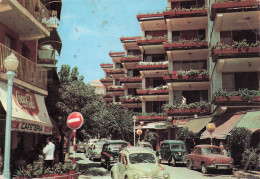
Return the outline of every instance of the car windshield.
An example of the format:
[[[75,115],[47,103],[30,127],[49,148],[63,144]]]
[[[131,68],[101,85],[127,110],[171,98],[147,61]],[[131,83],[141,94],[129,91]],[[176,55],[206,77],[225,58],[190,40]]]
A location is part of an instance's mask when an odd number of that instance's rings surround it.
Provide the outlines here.
[[[185,145],[181,144],[172,144],[171,147],[171,149],[181,149],[185,150]]]
[[[112,151],[119,151],[123,149],[128,145],[124,144],[110,144],[108,147],[109,150]]]
[[[202,148],[202,153],[205,154],[222,154],[222,150],[220,148],[212,147],[208,147],[206,148]]]
[[[134,153],[129,155],[129,159],[131,164],[144,163],[156,163],[156,159],[154,155],[150,153]]]

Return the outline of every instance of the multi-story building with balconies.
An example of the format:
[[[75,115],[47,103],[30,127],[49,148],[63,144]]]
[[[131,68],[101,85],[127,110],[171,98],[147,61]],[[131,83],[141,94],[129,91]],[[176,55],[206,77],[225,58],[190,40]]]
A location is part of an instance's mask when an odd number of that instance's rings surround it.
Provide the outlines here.
[[[215,122],[216,129],[212,136],[217,139],[225,139],[231,130],[236,126],[245,127],[252,131],[252,145],[257,145],[253,142],[260,139],[260,103],[259,99],[260,93],[260,61],[259,57],[260,45],[259,41],[260,37],[259,32],[260,3],[256,0],[233,1],[183,0],[168,0],[167,11],[147,14],[138,14],[137,18],[142,31],[141,37],[124,37],[120,38],[125,51],[117,61],[112,57],[115,69],[117,63],[120,63],[124,77],[118,79],[112,76],[113,85],[123,85],[121,94],[112,94],[114,98],[113,102],[118,102],[116,95],[121,97],[121,104],[125,104],[128,109],[141,112],[137,117],[137,128],[155,131],[160,135],[157,144],[157,148],[163,139],[176,139],[178,129],[185,126],[198,135],[202,140],[210,137],[209,132],[205,129],[208,122]],[[234,97],[220,99],[221,94]],[[112,87],[107,83],[107,92]]]
[[[38,144],[41,145],[43,136],[52,134],[52,130],[53,126],[47,111],[44,98],[48,95],[47,86],[48,81],[57,77],[56,67],[55,52],[60,53],[61,47],[61,41],[57,32],[57,22],[60,17],[61,5],[61,1],[43,0],[2,0],[0,3],[0,75],[0,113],[1,117],[0,122],[0,145],[2,149],[4,148],[5,134],[5,126],[7,98],[7,79],[5,75],[6,70],[3,64],[4,59],[12,53],[18,58],[19,64],[14,81],[12,101],[12,132],[11,149],[12,151],[11,162],[15,160],[13,151],[19,151],[21,155],[29,151]]]

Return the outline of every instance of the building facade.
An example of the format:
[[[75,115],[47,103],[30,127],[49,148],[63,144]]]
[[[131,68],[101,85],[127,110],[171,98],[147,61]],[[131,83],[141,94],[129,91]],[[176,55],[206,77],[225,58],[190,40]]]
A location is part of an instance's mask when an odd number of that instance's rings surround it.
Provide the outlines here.
[[[167,139],[177,139],[177,132],[180,127],[187,127],[202,139],[211,137],[205,128],[209,122],[215,122],[216,128],[213,137],[224,141],[235,126],[248,128],[252,133],[252,145],[256,145],[260,138],[260,106],[259,95],[260,85],[259,28],[260,6],[257,0],[234,1],[184,0],[168,0],[167,10],[161,12],[146,14],[139,14],[136,16],[143,34],[137,37],[120,37],[125,52],[113,52],[109,53],[113,63],[101,65],[105,73],[105,78],[100,80],[106,88],[106,94],[103,98],[108,102],[121,103],[129,109],[140,113],[137,117],[137,129],[156,131],[159,135],[156,148],[158,149],[161,141]],[[232,96],[221,100],[219,96]]]
[[[0,2],[0,55],[0,98],[1,102],[0,107],[0,147],[4,152],[5,134],[5,127],[7,99],[7,79],[5,75],[6,70],[3,64],[4,59],[12,53],[18,58],[19,64],[14,81],[12,101],[11,157],[11,162],[15,161],[17,157],[15,151],[18,151],[22,156],[30,151],[32,147],[36,147],[36,145],[42,145],[42,138],[52,134],[53,125],[49,117],[45,102],[45,98],[48,94],[47,87],[48,81],[52,79],[55,75],[56,63],[55,57],[56,51],[59,53],[61,49],[61,41],[57,33],[57,24],[60,17],[61,5],[61,1],[41,0],[4,0]]]

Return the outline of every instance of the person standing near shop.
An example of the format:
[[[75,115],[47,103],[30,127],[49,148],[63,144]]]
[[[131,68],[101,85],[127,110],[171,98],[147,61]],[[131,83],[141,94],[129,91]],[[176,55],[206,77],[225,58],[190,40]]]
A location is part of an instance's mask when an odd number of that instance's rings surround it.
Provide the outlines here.
[[[46,138],[47,145],[43,148],[44,160],[44,164],[47,169],[49,167],[52,168],[52,166],[54,158],[55,145],[51,142],[50,138]]]

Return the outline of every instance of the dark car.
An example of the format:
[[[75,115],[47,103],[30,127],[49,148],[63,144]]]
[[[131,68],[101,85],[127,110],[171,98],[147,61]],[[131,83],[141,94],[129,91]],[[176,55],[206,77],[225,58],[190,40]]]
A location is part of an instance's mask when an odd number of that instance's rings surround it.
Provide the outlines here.
[[[127,147],[127,142],[123,140],[108,140],[103,146],[101,153],[101,165],[110,170],[113,165],[117,162],[118,154],[118,153],[126,147]]]
[[[173,166],[177,165],[175,164],[177,163],[186,164],[186,159],[188,152],[186,149],[186,147],[184,142],[179,140],[164,140],[161,144],[160,151],[159,149],[156,153],[157,159],[158,157],[159,162],[163,163],[167,163],[172,165]]]
[[[198,145],[193,149],[192,153],[187,156],[187,167],[190,169],[195,169],[193,168],[202,169],[200,170],[204,173],[208,173],[210,169],[219,169],[228,170],[232,171],[232,170],[234,166],[234,162],[232,158],[225,155],[224,154],[224,153],[220,147],[212,145]]]

